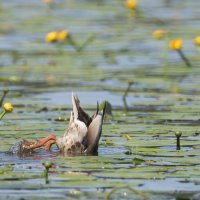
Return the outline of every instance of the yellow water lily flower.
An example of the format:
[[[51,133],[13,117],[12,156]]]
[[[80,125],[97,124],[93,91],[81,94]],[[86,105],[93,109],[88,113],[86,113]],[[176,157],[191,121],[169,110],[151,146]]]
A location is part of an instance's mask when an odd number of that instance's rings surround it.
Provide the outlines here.
[[[45,41],[48,43],[56,42],[58,39],[58,32],[54,31],[49,33],[48,33],[45,38]]]
[[[13,112],[13,107],[11,103],[5,103],[4,106],[4,110],[7,112]]]
[[[169,46],[170,48],[174,50],[178,50],[182,49],[183,45],[183,40],[181,39],[174,39],[170,41]]]
[[[193,41],[195,45],[200,46],[200,36],[196,36]]]
[[[155,30],[152,35],[154,36],[152,37],[159,40],[163,38],[165,38],[163,37],[167,34],[166,33],[164,30],[160,29],[156,30]]]
[[[126,0],[125,3],[126,7],[130,9],[134,9],[133,10],[137,8],[137,0]]]
[[[64,30],[62,32],[61,30],[58,34],[58,40],[63,41],[65,41],[69,36],[70,35],[68,31]]]

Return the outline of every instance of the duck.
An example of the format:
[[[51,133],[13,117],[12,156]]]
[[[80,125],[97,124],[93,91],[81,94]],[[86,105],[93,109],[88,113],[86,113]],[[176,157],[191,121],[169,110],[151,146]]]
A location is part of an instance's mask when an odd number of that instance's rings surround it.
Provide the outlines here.
[[[26,140],[19,141],[11,147],[9,151],[15,153],[21,154],[29,152],[29,153],[36,149],[43,147],[47,151],[51,150],[52,145],[55,144],[58,148],[59,152],[64,155],[79,155],[83,154],[92,155],[98,155],[98,150],[99,142],[102,132],[103,120],[105,115],[106,103],[103,108],[100,112],[98,102],[97,103],[97,107],[95,113],[91,116],[88,115],[80,105],[80,102],[77,96],[72,93],[72,109],[68,126],[64,132],[63,137],[58,137],[54,134],[50,134],[50,135],[36,142],[30,142]]]

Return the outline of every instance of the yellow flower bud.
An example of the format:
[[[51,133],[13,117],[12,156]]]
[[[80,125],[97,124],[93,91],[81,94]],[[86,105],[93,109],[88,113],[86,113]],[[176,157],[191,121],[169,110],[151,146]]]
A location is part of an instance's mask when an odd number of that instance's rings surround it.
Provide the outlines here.
[[[183,45],[183,40],[181,39],[174,39],[170,41],[169,47],[174,50],[178,50],[182,49]]]
[[[11,103],[5,103],[4,106],[4,110],[7,112],[12,112],[13,111],[13,107]]]
[[[125,136],[127,140],[132,140],[132,139],[127,133]]]
[[[133,9],[133,10],[137,8],[137,0],[126,0],[125,4],[127,8],[132,9]]]
[[[61,31],[58,33],[58,40],[63,41],[65,41],[69,36],[69,32],[65,30]]]
[[[45,40],[48,44],[49,43],[56,42],[58,38],[58,33],[54,31],[55,32],[51,32],[46,35]]]
[[[198,37],[195,37],[193,41],[195,45],[200,46],[200,36],[196,36]]]
[[[158,29],[159,30],[155,30],[152,35],[154,36],[152,37],[159,40],[163,38],[165,38],[163,37],[167,34],[166,33],[164,30]]]
[[[47,169],[51,168],[53,165],[53,163],[49,162],[43,162],[42,165]]]

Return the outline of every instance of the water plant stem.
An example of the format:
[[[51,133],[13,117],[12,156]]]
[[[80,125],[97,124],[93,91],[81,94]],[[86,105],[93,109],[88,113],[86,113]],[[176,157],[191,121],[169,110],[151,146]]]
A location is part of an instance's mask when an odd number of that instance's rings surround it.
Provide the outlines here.
[[[49,170],[50,169],[45,169],[44,172],[45,183],[48,184],[49,182],[48,176]]]
[[[78,52],[82,51],[86,46],[94,40],[95,36],[93,34],[89,36],[81,45],[77,44],[77,43],[72,37],[71,35],[68,40],[69,44],[73,46],[76,50]]]
[[[128,92],[129,92],[131,87],[133,83],[134,82],[129,82],[128,85],[127,89],[125,91],[123,96],[122,97],[124,108],[124,110],[125,114],[128,110],[128,106],[126,100],[126,96],[127,98]]]
[[[45,168],[44,173],[45,183],[48,184],[49,184],[49,177],[48,179],[49,170],[52,166],[52,163],[47,162],[43,162],[45,163],[42,163]]]
[[[6,113],[6,111],[4,109],[3,111],[0,115],[0,120],[3,118]]]
[[[181,149],[180,144],[180,138],[182,134],[182,132],[177,131],[175,134],[177,141],[176,146],[176,150],[180,150]]]
[[[180,150],[180,137],[177,137],[177,148],[175,149]]]
[[[90,36],[80,45],[79,46],[77,49],[77,51],[81,51],[90,43],[94,40],[95,36],[93,35]]]
[[[180,48],[178,51],[177,49],[177,51],[182,59],[188,67],[192,67],[191,63],[190,62],[184,54]]]
[[[4,105],[3,104],[3,102],[9,90],[3,90],[3,94],[0,100],[0,106]]]
[[[72,37],[71,34],[68,39],[69,44],[72,45],[76,50],[80,47],[78,45]]]

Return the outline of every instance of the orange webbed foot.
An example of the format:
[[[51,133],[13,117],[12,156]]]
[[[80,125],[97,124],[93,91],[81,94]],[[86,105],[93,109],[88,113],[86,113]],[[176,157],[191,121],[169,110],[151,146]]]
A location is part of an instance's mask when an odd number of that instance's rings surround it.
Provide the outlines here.
[[[55,144],[56,144],[56,140],[50,140],[46,146],[44,146],[44,150],[49,151],[52,145]]]
[[[32,150],[33,150],[40,147],[44,145],[48,142],[50,141],[51,145],[47,145],[47,150],[49,150],[52,144],[56,142],[56,136],[53,134],[50,135],[40,140],[33,144],[30,144],[28,148]],[[46,148],[45,149],[46,151]]]

